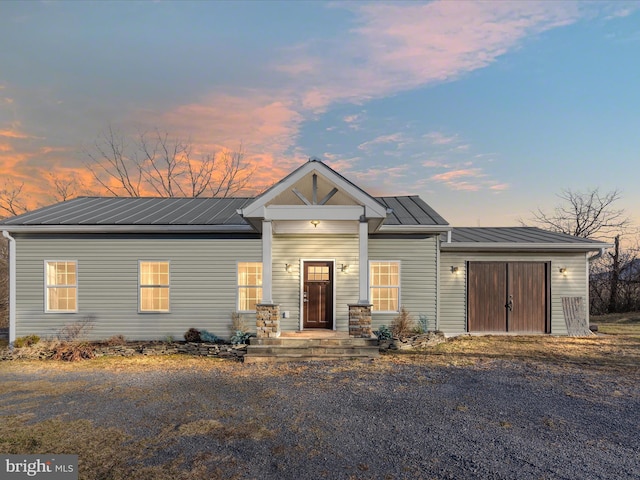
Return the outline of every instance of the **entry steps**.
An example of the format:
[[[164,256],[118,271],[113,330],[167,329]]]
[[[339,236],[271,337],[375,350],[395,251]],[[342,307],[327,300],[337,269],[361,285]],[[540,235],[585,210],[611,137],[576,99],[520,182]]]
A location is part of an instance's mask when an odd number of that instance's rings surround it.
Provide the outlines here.
[[[373,359],[379,357],[379,348],[377,338],[302,338],[281,337],[277,338],[251,338],[244,359],[245,363],[285,362],[290,361],[300,362],[309,361],[339,360],[352,359]]]

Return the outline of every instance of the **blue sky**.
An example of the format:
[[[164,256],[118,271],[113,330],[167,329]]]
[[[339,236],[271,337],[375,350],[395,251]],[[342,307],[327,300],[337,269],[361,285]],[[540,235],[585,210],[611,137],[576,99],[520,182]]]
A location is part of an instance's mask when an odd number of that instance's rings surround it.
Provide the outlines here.
[[[126,135],[157,128],[192,140],[201,152],[243,145],[247,159],[257,166],[256,188],[284,175],[312,156],[318,157],[374,195],[418,194],[455,226],[512,226],[536,208],[551,209],[563,188],[621,190],[620,206],[640,224],[640,4],[636,2],[466,2],[462,1],[406,2],[25,2],[4,1],[0,3],[0,172],[6,181],[23,182],[32,202],[47,203],[48,172],[77,176],[95,193],[97,188],[83,171],[87,148],[111,125]]]

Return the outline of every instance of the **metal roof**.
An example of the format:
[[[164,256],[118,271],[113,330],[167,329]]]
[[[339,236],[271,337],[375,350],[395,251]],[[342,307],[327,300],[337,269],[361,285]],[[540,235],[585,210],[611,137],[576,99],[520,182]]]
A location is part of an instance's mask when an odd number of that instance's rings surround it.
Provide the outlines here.
[[[424,225],[447,226],[448,222],[442,217],[418,196],[393,196],[391,197],[375,197],[375,199],[383,205],[392,210],[385,220],[384,225],[400,225],[404,226],[411,225]]]
[[[588,251],[611,247],[611,245],[600,241],[578,237],[566,234],[548,231],[535,227],[457,227],[452,229],[450,243],[442,243],[442,250],[486,250],[510,248],[515,249],[528,249],[581,250]]]
[[[0,224],[9,226],[14,225],[146,225],[246,225],[246,223],[236,211],[252,199],[246,198],[142,198],[108,197],[81,197],[53,205],[4,220]]]
[[[91,231],[99,231],[100,227],[111,229],[124,226],[146,231],[154,227],[166,227],[170,230],[178,230],[182,227],[187,230],[199,227],[208,227],[213,230],[246,231],[252,228],[237,211],[253,201],[253,198],[150,198],[109,197],[81,197],[49,206],[0,221],[0,226],[13,227],[58,227],[92,227]],[[446,221],[416,195],[403,197],[379,197],[375,199],[392,210],[383,224],[391,226],[431,226],[448,225]]]

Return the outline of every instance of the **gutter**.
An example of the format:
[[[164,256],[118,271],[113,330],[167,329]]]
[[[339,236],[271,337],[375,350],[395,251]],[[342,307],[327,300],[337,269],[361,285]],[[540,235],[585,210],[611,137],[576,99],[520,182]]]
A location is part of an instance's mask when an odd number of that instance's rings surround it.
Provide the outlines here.
[[[465,251],[469,252],[482,251],[536,251],[559,252],[585,252],[605,249],[612,247],[612,245],[599,243],[595,245],[590,245],[583,243],[520,243],[516,242],[510,243],[484,242],[458,242],[450,244],[442,243],[442,251]]]
[[[2,234],[9,242],[9,340],[10,348],[12,348],[16,337],[16,243],[15,239],[10,235],[8,231],[4,230],[3,229]]]
[[[256,233],[251,225],[137,225],[101,225],[97,224],[87,225],[14,225],[6,224],[0,226],[5,228],[9,231],[16,233],[40,233],[44,234],[63,233]]]

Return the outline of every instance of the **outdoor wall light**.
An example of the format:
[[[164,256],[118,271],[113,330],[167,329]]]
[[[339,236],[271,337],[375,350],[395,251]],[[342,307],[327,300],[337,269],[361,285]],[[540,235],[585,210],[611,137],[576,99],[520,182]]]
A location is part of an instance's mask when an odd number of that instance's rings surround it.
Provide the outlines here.
[[[315,229],[320,223],[320,221],[318,220],[311,220],[310,222],[314,227]]]
[[[346,274],[350,272],[349,271],[350,266],[346,264],[341,264],[340,267],[341,272]]]
[[[292,273],[293,270],[292,265],[287,263],[286,265],[285,263],[285,271],[288,273]]]
[[[565,276],[567,275],[567,268],[565,267],[560,267],[559,270],[560,273]]]
[[[459,267],[457,266],[451,266],[451,270],[452,274],[457,274],[459,271]]]

